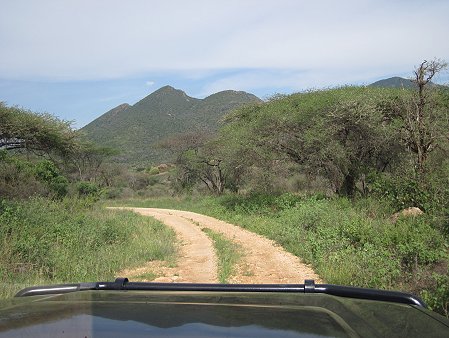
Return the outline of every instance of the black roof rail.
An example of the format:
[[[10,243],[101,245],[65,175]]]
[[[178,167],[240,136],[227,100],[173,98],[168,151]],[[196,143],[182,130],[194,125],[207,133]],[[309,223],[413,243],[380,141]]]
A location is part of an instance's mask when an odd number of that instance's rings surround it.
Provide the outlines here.
[[[60,294],[86,290],[96,290],[99,283],[88,283],[66,284],[58,284],[52,285],[38,286],[28,287],[21,290],[14,297],[25,297],[30,296],[43,295]]]
[[[305,280],[304,284],[216,284],[194,283],[166,283],[144,282],[129,282],[128,278],[118,278],[113,282],[102,282],[71,284],[64,284],[45,286],[39,286],[26,288],[18,292],[15,297],[22,297],[38,295],[45,295],[66,293],[78,291],[93,290],[163,291],[198,291],[221,292],[278,292],[289,293],[326,294],[341,297],[392,302],[418,306],[426,308],[426,304],[420,298],[408,293],[401,292],[355,287],[344,286],[329,284],[317,284],[312,280]]]

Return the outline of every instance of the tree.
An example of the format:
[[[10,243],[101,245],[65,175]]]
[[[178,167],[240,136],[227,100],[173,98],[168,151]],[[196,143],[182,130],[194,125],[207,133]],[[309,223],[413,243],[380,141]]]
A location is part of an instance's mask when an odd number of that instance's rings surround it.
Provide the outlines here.
[[[440,72],[447,67],[447,63],[436,59],[431,61],[424,60],[419,66],[415,68],[412,80],[416,85],[416,93],[411,97],[410,102],[406,107],[404,115],[405,141],[410,150],[416,154],[416,171],[419,176],[423,175],[425,171],[425,166],[429,155],[439,144],[447,135],[447,129],[446,133],[439,128],[440,124],[438,123],[440,111],[439,112],[438,102],[435,98],[435,92],[438,88],[430,81]]]
[[[39,154],[47,154],[56,153],[62,156],[66,156],[73,150],[77,143],[79,134],[70,127],[70,122],[60,120],[49,114],[42,114],[34,113],[30,111],[15,107],[7,107],[4,103],[0,102],[0,149],[8,151],[15,149],[22,149]]]
[[[168,150],[175,154],[176,158],[175,162],[177,167],[176,174],[176,185],[179,190],[191,189],[198,181],[203,183],[212,193],[221,194],[224,190],[224,185],[225,179],[222,167],[222,160],[214,150],[211,150],[211,144],[212,137],[210,133],[190,132],[189,133],[179,134],[165,140],[158,145]]]
[[[356,184],[362,176],[373,170],[385,170],[401,150],[396,141],[398,137],[394,130],[390,116],[395,116],[389,111],[395,106],[387,104],[391,99],[383,89],[347,87],[336,89],[302,93],[275,99],[261,106],[246,107],[238,111],[228,118],[229,124],[226,128],[230,136],[239,139],[242,146],[252,149],[258,155],[277,162],[287,159],[298,164],[303,172],[316,176],[322,176],[327,178],[336,192],[342,195],[353,196],[356,190]]]
[[[204,183],[211,193],[219,195],[223,193],[225,189],[227,178],[221,144],[217,143],[216,140],[211,140],[200,148],[196,155],[196,175],[200,181]]]
[[[101,169],[107,159],[117,154],[119,152],[114,149],[106,147],[98,147],[90,142],[84,140],[80,140],[77,145],[72,151],[69,156],[65,157],[66,162],[71,168],[76,170],[78,178],[81,181],[89,180],[90,181],[96,182],[98,178],[102,176]],[[104,184],[108,185],[107,180]]]

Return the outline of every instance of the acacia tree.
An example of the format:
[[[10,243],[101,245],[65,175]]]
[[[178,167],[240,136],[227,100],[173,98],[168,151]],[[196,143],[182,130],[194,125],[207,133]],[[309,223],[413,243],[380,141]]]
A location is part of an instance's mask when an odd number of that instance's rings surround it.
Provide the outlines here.
[[[68,181],[60,171],[57,162],[62,158],[67,159],[77,149],[79,140],[77,132],[71,129],[69,122],[60,120],[49,114],[39,114],[16,107],[9,107],[0,102],[0,196],[19,197],[27,197],[35,194],[51,196],[55,198],[63,197],[67,192]],[[27,154],[26,158],[20,154]]]
[[[327,129],[327,142],[334,145],[323,144],[323,148],[327,149],[327,153],[330,160],[328,164],[323,166],[326,170],[330,166],[337,175],[336,191],[341,195],[353,197],[356,190],[356,184],[363,177],[372,172],[382,172],[389,168],[404,150],[397,142],[398,133],[386,116],[392,113],[385,109],[385,103],[389,100],[382,91],[367,91],[362,97],[347,99],[335,105],[335,110],[328,113],[326,119]]]
[[[230,124],[226,127],[231,137],[242,138],[240,144],[244,147],[250,148],[259,155],[265,155],[273,161],[281,161],[288,159],[298,164],[302,171],[315,176],[322,176],[327,178],[336,192],[342,195],[353,196],[356,190],[356,184],[363,175],[373,170],[385,170],[401,150],[394,141],[397,137],[391,122],[394,114],[389,111],[395,106],[387,104],[390,99],[384,89],[345,87],[337,89],[297,94],[273,100],[261,106],[245,107],[229,117]]]
[[[423,175],[425,171],[425,165],[429,154],[437,148],[447,135],[447,129],[445,136],[445,132],[441,130],[440,107],[438,107],[438,100],[435,99],[435,92],[439,89],[430,81],[440,72],[447,67],[447,63],[436,59],[431,61],[424,60],[414,71],[414,75],[411,81],[416,84],[416,92],[410,100],[410,104],[407,105],[403,116],[405,133],[405,141],[410,150],[416,154],[416,171],[419,176]]]
[[[39,114],[26,110],[15,107],[7,107],[4,103],[0,102],[0,149],[8,151],[16,149],[21,149],[39,154],[48,154],[56,153],[62,156],[66,156],[75,148],[78,141],[78,134],[70,126],[70,122],[60,120],[49,114]]]
[[[75,148],[72,151],[69,156],[66,156],[65,161],[67,166],[73,170],[76,170],[78,178],[81,181],[89,180],[98,183],[98,178],[104,176],[103,167],[108,158],[118,154],[118,151],[112,148],[104,147],[98,147],[90,142],[81,139]],[[108,186],[109,184],[109,180],[105,180],[104,184]]]
[[[211,147],[206,147],[207,142],[211,140],[212,136],[208,133],[196,132],[188,132],[190,133],[179,134],[162,141],[159,146],[168,150],[176,156],[175,163],[177,167],[175,181],[176,185],[175,188],[181,190],[190,189],[199,181],[205,184],[209,190],[220,195],[224,190],[224,177],[221,164],[222,160],[214,154],[208,151]]]

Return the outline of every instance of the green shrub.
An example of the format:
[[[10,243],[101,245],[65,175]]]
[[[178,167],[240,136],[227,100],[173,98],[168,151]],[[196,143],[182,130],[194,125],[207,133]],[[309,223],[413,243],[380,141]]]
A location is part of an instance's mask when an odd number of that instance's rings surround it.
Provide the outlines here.
[[[431,195],[428,190],[423,187],[416,179],[403,177],[398,177],[388,178],[379,176],[372,183],[372,192],[379,197],[388,201],[395,210],[401,210],[410,207],[417,207],[423,210],[427,210],[431,204]]]
[[[159,184],[159,180],[158,177],[152,176],[150,176],[148,180],[148,186],[152,187],[153,186],[157,184],[158,182]]]
[[[100,188],[95,184],[90,182],[82,181],[77,183],[76,188],[79,196],[84,197],[90,196],[95,197],[99,197],[100,193]]]
[[[27,198],[33,196],[45,196],[57,199],[61,199],[68,194],[69,181],[61,174],[59,170],[53,162],[49,160],[43,160],[36,162],[17,156],[9,156],[6,153],[2,162],[0,162],[1,166],[0,171],[0,195],[11,198]]]
[[[372,192],[376,197],[388,202],[396,210],[400,210],[409,207],[418,207],[426,212],[437,213],[444,213],[445,209],[449,208],[449,177],[447,173],[449,169],[449,164],[444,169],[438,170],[428,173],[424,179],[420,181],[416,178],[404,176],[395,177],[383,176],[373,176],[369,179]]]
[[[54,192],[56,198],[60,199],[64,197],[68,194],[68,190],[69,184],[68,179],[63,176],[58,176],[54,178],[48,183],[48,187]]]
[[[435,284],[435,288],[428,290],[422,290],[421,296],[428,306],[433,310],[443,314],[447,317],[449,317],[449,273],[445,275],[438,274],[434,274],[433,277]]]
[[[49,182],[56,177],[60,175],[59,171],[56,167],[54,163],[48,160],[44,160],[39,162],[34,166],[35,176],[39,179],[46,182]]]
[[[46,183],[47,187],[52,191],[55,197],[60,199],[67,195],[68,191],[69,182],[65,177],[61,175],[58,169],[55,164],[51,161],[47,160],[39,161],[34,167],[35,177],[42,182]]]
[[[121,187],[110,187],[104,190],[104,197],[106,197],[108,199],[116,199],[122,197],[122,193],[124,189]]]

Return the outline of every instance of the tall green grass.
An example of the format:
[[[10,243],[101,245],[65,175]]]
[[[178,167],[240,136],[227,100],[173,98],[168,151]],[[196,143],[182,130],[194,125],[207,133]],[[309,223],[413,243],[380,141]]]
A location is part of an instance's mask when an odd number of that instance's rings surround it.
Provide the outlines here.
[[[113,279],[117,271],[127,268],[132,268],[150,260],[168,259],[175,254],[175,236],[173,232],[156,220],[138,215],[128,211],[114,211],[90,205],[84,200],[69,199],[59,202],[41,198],[37,198],[24,202],[10,202],[2,201],[0,205],[0,275],[0,297],[7,297],[26,286],[38,284],[95,281]]]

